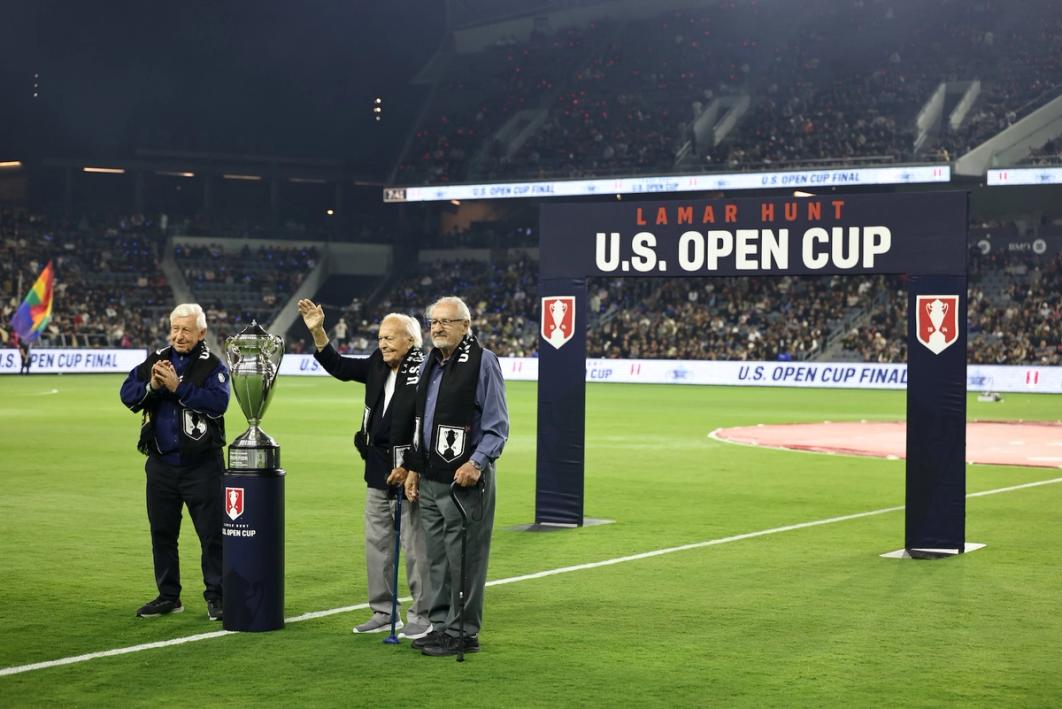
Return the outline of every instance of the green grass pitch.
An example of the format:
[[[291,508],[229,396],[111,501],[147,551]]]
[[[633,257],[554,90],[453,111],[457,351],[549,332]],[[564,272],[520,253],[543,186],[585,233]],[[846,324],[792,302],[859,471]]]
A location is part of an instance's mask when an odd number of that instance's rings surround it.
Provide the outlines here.
[[[481,653],[460,664],[349,632],[367,613],[355,610],[297,623],[272,634],[237,634],[0,677],[0,706],[870,706],[1057,706],[1062,696],[1062,515],[1062,484],[1050,484],[967,500],[967,538],[988,547],[960,558],[929,562],[880,559],[879,554],[903,546],[903,512],[895,511],[488,588]],[[499,465],[499,496],[489,578],[497,579],[903,505],[904,462],[757,449],[716,442],[706,435],[716,427],[767,422],[904,418],[904,393],[597,384],[588,388],[586,514],[616,523],[540,535],[510,530],[534,518],[535,385],[509,384],[512,435]],[[205,617],[194,532],[186,517],[182,544],[185,614],[151,620],[135,619],[135,608],[155,595],[143,491],[143,460],[134,447],[138,421],[118,400],[119,376],[0,377],[0,481],[0,669],[219,630]],[[327,379],[282,378],[263,427],[281,443],[287,476],[286,616],[365,602],[361,521],[364,484],[351,440],[363,390]],[[1062,396],[1010,395],[998,404],[969,403],[970,418],[1058,419]],[[970,493],[1059,477],[1060,470],[974,465],[967,470]],[[226,421],[230,439],[247,426],[234,400]]]

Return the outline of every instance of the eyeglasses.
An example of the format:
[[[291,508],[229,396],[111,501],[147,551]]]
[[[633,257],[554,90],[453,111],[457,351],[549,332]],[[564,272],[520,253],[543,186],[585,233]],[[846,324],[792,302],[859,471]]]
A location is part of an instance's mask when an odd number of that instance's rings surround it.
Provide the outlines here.
[[[448,328],[453,325],[464,322],[466,321],[463,319],[429,319],[428,322],[429,326],[433,327],[437,325],[441,325],[445,328]]]

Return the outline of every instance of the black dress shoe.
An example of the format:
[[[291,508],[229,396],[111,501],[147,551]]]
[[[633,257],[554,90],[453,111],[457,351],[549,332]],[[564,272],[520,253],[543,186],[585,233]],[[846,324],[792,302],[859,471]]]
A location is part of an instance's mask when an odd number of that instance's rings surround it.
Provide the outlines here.
[[[166,599],[159,597],[139,608],[136,614],[139,617],[150,618],[173,613],[179,613],[183,611],[183,607],[179,599]]]
[[[464,654],[477,653],[480,649],[478,641],[478,636],[465,636],[462,642],[461,638],[444,634],[439,643],[425,646],[422,650],[422,654],[432,656],[450,656],[457,655],[462,649]]]
[[[434,630],[423,637],[415,639],[411,643],[411,647],[416,650],[421,650],[430,645],[438,644],[445,635],[444,631],[438,630]]]

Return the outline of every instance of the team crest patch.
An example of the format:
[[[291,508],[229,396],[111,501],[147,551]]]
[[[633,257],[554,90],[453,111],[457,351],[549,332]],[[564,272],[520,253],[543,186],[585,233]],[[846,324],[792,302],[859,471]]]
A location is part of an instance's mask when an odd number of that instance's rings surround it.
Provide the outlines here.
[[[207,429],[206,418],[204,415],[194,411],[184,410],[183,415],[183,426],[184,432],[187,437],[197,441],[201,439],[205,434]]]
[[[553,296],[551,297],[543,297],[541,303],[541,338],[558,350],[571,339],[574,333],[575,321],[575,296]]]
[[[225,487],[225,505],[226,515],[232,520],[237,519],[244,511],[244,488]]]
[[[959,333],[958,317],[959,295],[919,295],[916,299],[917,314],[916,318],[917,340],[935,354],[940,354],[957,340]]]
[[[392,468],[398,468],[403,467],[405,452],[412,447],[408,445],[401,446],[395,446],[393,450],[393,455]]]
[[[436,453],[448,463],[462,456],[465,449],[466,434],[464,428],[442,425],[437,426],[436,447]]]

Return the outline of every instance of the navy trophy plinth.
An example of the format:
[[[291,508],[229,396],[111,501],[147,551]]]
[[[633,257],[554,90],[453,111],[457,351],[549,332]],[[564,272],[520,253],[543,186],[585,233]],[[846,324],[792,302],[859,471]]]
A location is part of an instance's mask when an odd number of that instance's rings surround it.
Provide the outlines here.
[[[223,626],[225,630],[259,632],[284,628],[284,488],[285,472],[280,466],[280,450],[276,442],[258,426],[270,402],[283,353],[283,340],[253,322],[247,329],[225,341],[225,353],[230,367],[233,390],[250,427],[229,445],[228,466],[224,477],[223,558]]]

